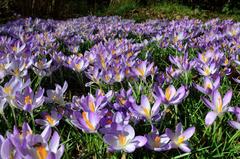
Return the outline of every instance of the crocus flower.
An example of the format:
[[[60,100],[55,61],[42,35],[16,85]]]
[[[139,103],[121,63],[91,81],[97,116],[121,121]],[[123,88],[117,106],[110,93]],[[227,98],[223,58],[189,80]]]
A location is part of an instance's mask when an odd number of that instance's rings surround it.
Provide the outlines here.
[[[240,130],[240,107],[236,107],[232,108],[229,108],[229,112],[233,113],[233,115],[234,113],[237,118],[237,120],[235,121],[232,120],[228,121],[229,125],[236,129]]]
[[[168,105],[174,105],[180,103],[187,95],[186,89],[185,86],[181,86],[177,91],[173,85],[171,85],[166,88],[165,93],[163,91],[160,87],[156,87],[155,92],[156,97],[160,99],[163,104]]]
[[[87,60],[83,57],[76,57],[72,59],[70,64],[69,67],[75,71],[80,72],[87,68],[88,64],[89,66],[88,60]]]
[[[150,103],[147,96],[143,95],[141,98],[141,102],[140,106],[138,106],[135,104],[133,104],[133,108],[137,113],[138,114],[143,117],[146,118],[146,119],[151,121],[153,117],[155,121],[156,120],[160,119],[160,113],[159,115],[160,107],[160,102],[161,104],[160,100],[156,100],[153,106],[151,107]]]
[[[88,112],[97,112],[102,111],[102,109],[106,106],[107,102],[108,102],[106,97],[100,94],[97,94],[99,95],[95,97],[91,94],[87,95],[86,97],[82,96],[80,104],[81,104],[81,108],[85,111]]]
[[[130,107],[130,103],[129,99],[132,95],[132,89],[130,89],[126,91],[123,89],[122,89],[117,93],[115,94],[116,100],[116,101],[113,105],[114,109],[119,110],[124,110],[128,109],[129,105]]]
[[[44,91],[44,89],[40,88],[39,89],[35,94],[29,85],[28,87],[25,88],[23,92],[17,92],[16,95],[16,103],[17,107],[28,112],[32,112],[33,110],[34,109],[39,107],[43,104],[44,100],[44,95],[43,97]]]
[[[188,147],[188,143],[187,140],[193,135],[195,131],[195,127],[191,127],[187,129],[184,131],[183,132],[183,127],[181,123],[178,123],[176,126],[175,133],[171,130],[167,128],[166,130],[166,134],[170,139],[170,143],[169,143],[171,148],[179,148],[183,151],[185,152],[189,152],[192,150]]]
[[[197,71],[201,74],[200,75],[206,76],[210,76],[216,73],[218,68],[217,67],[216,63],[211,63],[210,65],[206,65],[206,64],[200,67],[201,66],[198,66],[196,67]]]
[[[48,61],[47,58],[41,58],[43,59],[38,59],[37,61],[33,63],[33,67],[32,67],[35,73],[40,76],[46,76],[50,75],[51,71],[51,69],[52,59]]]
[[[46,112],[42,113],[42,115],[43,119],[36,119],[35,122],[40,125],[42,125],[42,128],[49,127],[47,126],[52,127],[54,127],[58,125],[60,120],[62,119],[62,115],[57,112],[58,111],[52,110],[51,113],[52,114],[50,114]]]
[[[81,113],[78,111],[74,112],[73,113],[73,114],[71,118],[71,120],[72,124],[76,126],[78,128],[85,132],[92,133],[97,133],[97,131],[100,125],[100,121],[102,117],[103,116],[101,116],[95,112],[83,112]]]
[[[174,57],[170,55],[169,58],[170,62],[178,67],[178,69],[182,72],[186,72],[191,70],[195,63],[195,61],[189,61],[188,57],[188,53],[185,53],[184,56],[176,57]]]
[[[6,83],[5,83],[4,87],[0,86],[0,93],[2,97],[7,99],[8,103],[12,106],[16,106],[15,99],[16,94],[17,92],[22,90],[30,84],[30,80],[28,80],[24,83],[22,80],[15,77],[13,77]]]
[[[64,146],[61,144],[60,146],[60,138],[57,132],[52,133],[51,129],[49,128],[44,129],[44,131],[40,134],[33,134],[31,129],[27,123],[23,123],[22,130],[18,130],[15,126],[13,134],[8,132],[7,137],[3,142],[2,145],[1,150],[1,154],[2,158],[13,158],[11,157],[22,159],[20,158],[25,158],[46,159],[44,158],[53,159],[59,159],[62,157],[64,150]]]
[[[148,63],[146,60],[141,62],[137,65],[137,66],[133,68],[133,73],[134,71],[135,75],[144,79],[149,75],[151,75],[152,72],[151,71],[153,68],[153,63],[149,64]]]
[[[226,93],[224,97],[222,99],[221,95],[218,90],[215,90],[212,95],[212,100],[211,102],[207,99],[203,97],[202,99],[205,105],[213,111],[208,112],[208,113],[205,119],[205,124],[207,125],[211,125],[215,120],[217,116],[221,115],[227,111],[228,111],[228,104],[230,103],[232,96],[232,90],[230,90]]]
[[[108,150],[111,151],[124,151],[128,153],[134,152],[136,148],[141,147],[145,145],[147,141],[146,137],[142,136],[135,136],[135,132],[132,126],[130,125],[118,125],[117,128],[118,126],[117,130],[113,129],[112,132],[113,133],[105,134],[103,138],[105,143],[106,143],[109,145]]]
[[[56,84],[55,87],[56,87],[55,90],[47,90],[47,98],[46,100],[51,103],[56,103],[60,105],[64,105],[65,103],[64,98],[63,96],[65,92],[67,89],[68,85],[66,81],[65,80],[63,87],[59,86],[61,85]]]
[[[201,92],[207,95],[209,95],[215,90],[219,88],[220,84],[220,77],[219,75],[213,83],[213,79],[212,79],[208,77],[206,77],[204,78],[203,87],[197,84],[194,84],[195,88]]]
[[[155,128],[154,127],[150,134],[145,135],[146,139],[147,137],[147,142],[145,146],[149,149],[156,151],[165,151],[170,149],[171,148],[168,143],[169,143],[170,139],[166,134],[159,135],[159,133],[157,129]]]

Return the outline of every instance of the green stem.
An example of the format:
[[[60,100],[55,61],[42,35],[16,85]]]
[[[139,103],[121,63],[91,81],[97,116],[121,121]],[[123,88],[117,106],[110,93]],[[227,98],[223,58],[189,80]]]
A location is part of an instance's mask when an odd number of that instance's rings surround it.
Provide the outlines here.
[[[8,129],[10,129],[10,126],[7,119],[6,118],[4,113],[2,111],[1,113],[2,117],[7,125]]]
[[[188,84],[188,73],[186,72],[184,73],[185,79],[186,84]]]
[[[175,115],[175,122],[177,125],[178,121],[178,109],[177,105],[174,105],[176,117]]]
[[[14,120],[14,123],[17,127],[16,117],[15,113],[14,108],[15,107],[11,106],[10,105],[13,116]]]
[[[35,131],[35,122],[33,112],[30,113],[30,114],[32,122],[33,128],[34,133]]]
[[[127,153],[126,152],[122,152],[122,154],[121,159],[126,159],[127,157]]]

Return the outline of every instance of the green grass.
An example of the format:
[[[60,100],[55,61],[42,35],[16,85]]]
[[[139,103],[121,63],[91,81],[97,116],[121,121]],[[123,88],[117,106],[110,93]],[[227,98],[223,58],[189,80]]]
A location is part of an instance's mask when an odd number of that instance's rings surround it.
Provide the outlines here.
[[[229,11],[223,8],[224,9],[220,12],[215,12],[208,10],[203,10],[198,7],[194,9],[188,6],[176,3],[171,3],[161,2],[144,7],[137,5],[137,3],[132,1],[127,0],[122,3],[112,6],[111,6],[104,11],[100,13],[97,14],[101,16],[108,15],[118,15],[123,17],[126,18],[134,19],[139,22],[144,21],[150,19],[180,19],[186,16],[190,18],[194,18],[203,20],[204,21],[214,18],[227,19],[231,19],[236,21],[240,21],[239,10],[233,9]]]

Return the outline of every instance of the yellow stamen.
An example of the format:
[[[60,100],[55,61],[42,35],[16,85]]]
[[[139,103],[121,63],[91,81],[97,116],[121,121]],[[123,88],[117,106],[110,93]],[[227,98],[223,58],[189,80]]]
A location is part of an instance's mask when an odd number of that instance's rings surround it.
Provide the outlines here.
[[[209,83],[205,85],[205,89],[212,89],[212,85],[213,84]]]
[[[43,146],[37,146],[36,149],[37,155],[37,159],[46,159],[48,154],[48,153],[45,147]]]
[[[144,76],[145,74],[145,70],[141,68],[138,67],[137,70],[141,76]]]
[[[89,102],[89,108],[91,112],[95,112],[95,104],[91,99]]]
[[[109,81],[110,80],[110,76],[106,74],[105,77],[106,81]]]
[[[118,135],[118,139],[121,146],[124,146],[126,143],[126,136],[122,135],[124,134],[119,134],[121,135]]]
[[[106,69],[106,64],[104,58],[101,56],[100,58],[101,64],[104,69]]]
[[[218,113],[222,112],[222,99],[223,98],[219,97],[218,97],[217,101],[218,99],[217,107],[217,111]]]
[[[32,104],[32,100],[30,96],[26,96],[24,101],[26,105],[27,104]]]
[[[165,96],[168,102],[171,98],[171,91],[170,87],[171,86],[167,87],[165,92]]]
[[[121,105],[125,105],[126,104],[126,100],[121,97],[119,99]]]
[[[143,108],[144,113],[147,118],[150,118],[151,114],[150,116],[150,110],[146,108]]]
[[[177,140],[176,144],[179,145],[183,143],[185,138],[184,136],[179,136]]]
[[[53,126],[55,124],[55,120],[49,115],[46,115],[45,117],[49,124]]]
[[[82,67],[82,63],[77,63],[79,64],[75,64],[75,67],[78,69],[76,70],[81,70]]]
[[[161,140],[160,136],[156,136],[154,139],[154,146],[155,148],[160,147],[160,144]]]
[[[211,72],[210,71],[209,67],[205,67],[204,70],[205,75],[210,75]]]
[[[82,115],[83,119],[86,123],[86,124],[90,130],[93,130],[91,131],[95,130],[95,128],[92,124],[87,117],[87,113],[86,112],[82,112]]]
[[[4,93],[8,95],[11,95],[12,91],[12,90],[11,86],[7,86],[3,88]]]

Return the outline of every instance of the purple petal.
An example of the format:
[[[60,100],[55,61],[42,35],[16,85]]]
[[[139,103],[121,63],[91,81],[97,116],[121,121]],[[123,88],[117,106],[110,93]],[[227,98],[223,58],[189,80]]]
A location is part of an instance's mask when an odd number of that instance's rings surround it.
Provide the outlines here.
[[[205,120],[205,124],[208,126],[212,124],[215,120],[218,114],[212,111],[211,112],[207,112],[209,113],[207,114]]]
[[[168,137],[172,140],[173,140],[175,135],[172,130],[171,130],[168,128],[166,128],[165,132]]]
[[[184,136],[185,140],[189,139],[194,133],[195,131],[195,127],[191,127],[187,129],[181,134]]]
[[[236,129],[240,130],[240,122],[232,121],[228,121],[229,125]]]
[[[229,90],[225,95],[223,99],[223,107],[227,105],[229,104],[227,103],[230,103],[232,96],[232,90]]]
[[[178,135],[182,134],[183,130],[183,126],[182,123],[178,123],[176,126],[176,128],[175,132],[176,136],[180,136]]]
[[[49,146],[52,152],[56,153],[59,146],[60,138],[57,132],[55,131],[53,134],[53,135],[50,141]]]
[[[147,141],[147,138],[143,136],[137,136],[131,141],[134,142],[135,142],[137,147],[141,147],[145,145]]]
[[[124,148],[124,149],[126,152],[131,153],[135,151],[136,147],[136,145],[134,143],[131,143],[127,144]]]
[[[203,102],[206,106],[212,110],[215,110],[215,108],[213,104],[208,100],[205,98],[203,97],[201,98]]]
[[[179,147],[182,151],[186,152],[190,152],[192,150],[186,145],[188,144],[180,144]]]

